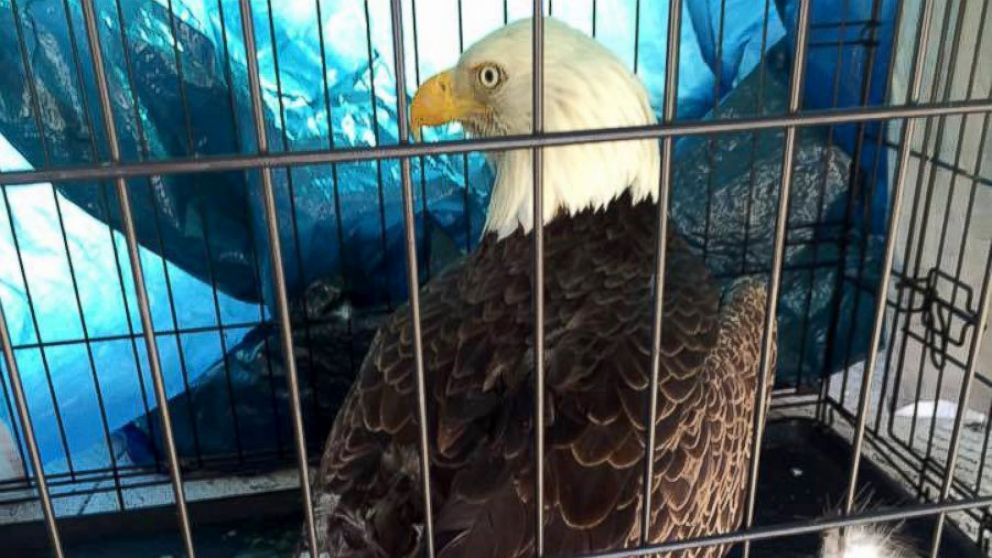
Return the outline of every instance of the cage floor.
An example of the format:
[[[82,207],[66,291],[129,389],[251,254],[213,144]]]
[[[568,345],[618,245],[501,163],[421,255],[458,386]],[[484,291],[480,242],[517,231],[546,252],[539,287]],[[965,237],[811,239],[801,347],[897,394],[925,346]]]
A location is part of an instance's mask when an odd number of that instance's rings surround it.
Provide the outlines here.
[[[851,448],[845,440],[808,419],[786,419],[768,423],[764,445],[759,486],[757,524],[766,525],[820,517],[843,497]],[[294,548],[301,520],[296,491],[192,503],[190,508],[198,554],[203,557],[262,558],[289,556]],[[67,555],[76,558],[162,558],[182,556],[172,509],[156,508],[120,514],[98,515],[60,520]],[[44,555],[46,539],[42,525],[35,523],[0,528],[0,540],[4,541],[6,556],[24,557]],[[911,503],[913,499],[895,482],[870,463],[864,463],[860,474],[862,490],[871,491],[871,505],[885,507]],[[816,556],[819,543],[818,534],[758,542],[753,547],[753,556],[775,558],[811,558]],[[948,558],[968,558],[983,556],[977,546],[951,523],[944,531],[941,556]],[[928,549],[933,519],[924,518],[905,522],[899,530],[905,541],[920,551]],[[740,548],[735,548],[729,556],[740,556]]]

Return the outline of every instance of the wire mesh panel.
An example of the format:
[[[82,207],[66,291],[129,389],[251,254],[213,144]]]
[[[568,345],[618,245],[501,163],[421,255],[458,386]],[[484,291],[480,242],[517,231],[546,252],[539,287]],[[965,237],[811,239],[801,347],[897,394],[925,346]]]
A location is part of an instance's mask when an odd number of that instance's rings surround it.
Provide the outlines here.
[[[988,230],[992,168],[986,141],[992,101],[989,1],[846,0],[842,2],[776,1],[489,2],[372,0],[361,2],[186,1],[0,0],[0,118],[0,259],[0,339],[4,348],[0,444],[10,471],[0,469],[0,505],[10,510],[12,537],[25,542],[25,519],[44,525],[52,553],[72,555],[88,516],[110,511],[126,521],[157,505],[171,505],[178,517],[176,552],[213,556],[205,503],[261,492],[293,494],[293,538],[319,549],[328,529],[318,465],[329,432],[380,326],[388,319],[407,319],[417,456],[420,550],[430,557],[451,535],[434,533],[447,479],[431,476],[436,443],[430,332],[422,331],[421,288],[478,247],[485,226],[494,171],[483,155],[520,149],[531,152],[531,323],[526,355],[531,364],[534,481],[528,522],[534,555],[548,555],[547,433],[555,411],[545,368],[556,347],[546,332],[545,159],[555,146],[656,139],[660,152],[649,375],[643,422],[657,425],[662,392],[669,229],[682,236],[727,293],[745,276],[761,281],[767,291],[746,479],[742,479],[739,529],[694,538],[653,540],[655,459],[644,459],[638,533],[626,549],[604,549],[594,556],[639,556],[723,546],[744,556],[780,554],[784,543],[833,529],[909,521],[920,548],[976,551],[985,544],[991,498],[985,482],[992,400],[987,337],[992,259]],[[531,16],[529,130],[519,135],[465,138],[458,126],[423,131],[410,128],[410,94],[495,27]],[[658,123],[631,128],[557,130],[546,125],[548,17],[559,19],[604,43],[643,82]],[[845,455],[818,472],[839,510],[777,516],[774,485],[790,458],[790,440]],[[905,496],[877,509],[859,507],[864,485]],[[648,457],[666,451],[648,428],[641,448]]]

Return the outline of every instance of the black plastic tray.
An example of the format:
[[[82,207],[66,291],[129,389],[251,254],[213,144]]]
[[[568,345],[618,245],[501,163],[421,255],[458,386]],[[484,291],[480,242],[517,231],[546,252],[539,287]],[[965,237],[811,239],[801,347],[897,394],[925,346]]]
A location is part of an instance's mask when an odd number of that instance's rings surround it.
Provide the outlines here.
[[[843,499],[852,449],[845,440],[811,420],[791,419],[768,423],[762,455],[756,518],[756,525],[771,525],[821,517]],[[290,491],[256,496],[191,503],[190,510],[198,556],[205,557],[269,558],[289,556],[300,532],[301,518],[297,491]],[[156,558],[182,556],[173,509],[167,507],[60,520],[67,556],[75,558]],[[3,556],[20,557],[48,556],[47,539],[42,523],[0,528]],[[911,504],[915,500],[880,469],[864,460],[859,475],[861,487],[871,491],[873,505],[886,507]],[[751,556],[775,558],[813,558],[817,556],[820,538],[819,533],[755,542]],[[951,523],[944,530],[941,558],[977,558],[983,556],[976,544]],[[923,518],[905,521],[899,532],[923,555],[928,551],[934,519]],[[740,556],[739,546],[731,551],[730,556]]]
[[[811,419],[789,419],[768,423],[761,458],[755,522],[759,526],[787,523],[822,517],[830,513],[843,503],[846,492],[852,449],[848,441]],[[870,494],[869,509],[914,505],[916,501],[903,487],[870,461],[863,459],[859,469],[859,494]],[[752,557],[805,558],[818,556],[821,533],[758,541],[752,545]],[[903,521],[896,533],[902,541],[912,546],[919,556],[929,556],[934,520],[933,516]],[[954,525],[948,522],[943,532],[940,556],[944,558],[967,558],[984,556],[977,545]],[[740,548],[736,548],[728,555],[737,558],[740,554]]]

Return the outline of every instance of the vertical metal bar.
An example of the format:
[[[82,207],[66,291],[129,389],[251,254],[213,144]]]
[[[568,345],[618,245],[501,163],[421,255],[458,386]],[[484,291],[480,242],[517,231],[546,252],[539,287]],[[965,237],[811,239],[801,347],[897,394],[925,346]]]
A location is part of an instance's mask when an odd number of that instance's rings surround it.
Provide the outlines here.
[[[851,185],[852,193],[856,184],[857,176],[853,171],[859,168],[862,155],[866,132],[866,123],[862,122],[858,124],[858,132],[854,150],[854,155],[852,164]],[[881,383],[881,392],[879,398],[880,403],[876,411],[874,430],[878,433],[882,424],[882,414],[885,407],[886,395],[889,383],[890,363],[886,362]],[[869,80],[874,68],[876,46],[870,46],[871,56],[868,60],[868,64],[865,71]],[[883,125],[879,127],[879,145],[876,149],[874,169],[872,178],[873,182],[877,179],[877,172]],[[877,22],[880,0],[875,0],[872,15],[872,20]],[[896,30],[892,42],[893,52],[895,52],[899,34],[897,17]],[[878,25],[874,25],[869,39],[870,45],[876,45],[875,37]],[[845,234],[842,238],[842,247],[847,247],[843,241],[846,237],[847,226],[844,227]],[[860,296],[860,287],[857,292]]]
[[[431,223],[429,212],[427,185],[426,177],[427,171],[426,165],[427,157],[422,155],[418,159],[419,180],[421,199],[421,205],[423,229],[423,248],[425,255],[425,280],[430,280],[432,273],[432,265],[431,261],[433,254],[430,249]],[[419,89],[421,82],[418,28],[417,23],[417,7],[416,0],[410,0],[411,6],[411,24],[412,29],[415,83]],[[463,158],[467,158],[467,154],[462,154]],[[459,28],[462,22],[459,18]]]
[[[840,333],[837,327],[842,309],[848,246],[856,196],[860,191],[861,180],[859,170],[864,150],[864,144],[868,123],[858,122],[858,131],[852,157],[844,219],[841,231],[838,263],[835,274],[829,323],[833,325],[828,328],[824,351],[824,366],[829,367],[832,362],[836,340]],[[877,56],[877,40],[878,30],[881,25],[881,0],[874,0],[871,14],[867,61],[862,76],[860,106],[867,106],[871,95],[873,74]],[[894,73],[901,33],[901,24],[906,10],[904,2],[900,4],[894,23],[886,81],[882,85],[885,98],[891,103],[893,94],[890,87]],[[871,215],[868,211],[866,221],[862,230],[856,283],[860,284],[866,258],[867,238],[871,225]],[[881,160],[882,137],[885,128],[884,124],[878,124],[879,131],[869,188],[876,184]],[[831,389],[831,376],[827,375],[821,383],[817,416],[823,418],[827,409],[826,403]],[[856,316],[862,293],[861,288],[855,289],[851,315]],[[871,198],[865,203],[871,208]],[[845,354],[846,360],[849,350]]]
[[[60,558],[64,557],[60,536],[39,450],[34,434],[34,430],[14,353],[3,310],[0,307],[0,340],[20,421],[22,426],[37,484],[40,501],[52,549],[56,557]]]
[[[462,165],[464,186],[463,199],[463,207],[465,220],[466,252],[471,250],[471,236],[472,231],[471,222],[470,199],[471,195],[470,186],[470,175],[469,158],[467,153],[462,153]],[[458,0],[457,4],[458,24],[459,50],[460,54],[464,52],[463,11],[463,4],[462,0]]]
[[[195,552],[183,488],[180,467],[173,434],[163,373],[158,353],[149,304],[140,258],[138,242],[125,179],[119,177],[116,181],[116,188],[119,199],[121,218],[127,242],[128,251],[146,346],[148,360],[154,385],[170,468],[170,473],[181,534],[187,556],[194,558]],[[110,95],[102,55],[93,0],[84,0],[82,4],[92,62],[98,90],[105,129],[112,163],[120,163],[120,152]]]
[[[425,545],[428,557],[433,558],[435,546],[431,494],[430,459],[430,448],[428,432],[426,383],[423,354],[419,297],[419,276],[417,266],[416,243],[413,202],[413,188],[409,158],[404,158],[400,160],[404,217],[404,226],[410,313],[413,330],[420,458],[422,498],[423,502]],[[400,144],[409,143],[409,129],[407,99],[405,83],[406,77],[401,0],[390,0],[391,20],[397,102],[398,134]]]
[[[921,203],[930,204],[931,193],[923,194],[924,182],[918,179],[910,211],[905,245],[902,258],[903,262],[909,262],[912,254],[913,242],[918,224],[916,217]],[[886,349],[886,370],[894,361],[896,373],[894,391],[898,391],[902,385],[908,337],[904,335],[901,341],[892,341]],[[938,76],[934,78],[930,99],[936,100],[939,87],[939,75],[943,69],[938,65],[943,56],[947,28],[950,12],[948,8],[942,23],[937,52],[938,66],[937,70]],[[932,119],[927,119],[922,140],[920,170],[921,174],[925,166],[926,151],[929,145]],[[898,331],[903,304],[903,291],[896,293],[896,303],[892,318],[893,332]],[[913,451],[918,413],[918,406],[915,406],[906,441],[908,451]],[[922,388],[923,375],[918,376],[914,393],[914,399],[918,399]],[[900,438],[892,429],[895,413],[890,413],[890,430],[895,440]],[[908,328],[912,312],[907,311],[903,320],[904,328]],[[892,358],[897,344],[900,346],[897,359]],[[914,59],[914,72],[919,71],[922,75],[922,70],[917,70],[916,65],[918,59]],[[910,304],[916,298],[911,292],[908,300]],[[914,273],[918,272],[920,263],[916,260]],[[891,403],[893,410],[897,401],[893,399]],[[910,101],[907,91],[907,103]],[[922,26],[919,33],[923,33]]]
[[[322,84],[328,139],[328,149],[335,150],[333,117],[330,86],[327,76],[328,68],[323,23],[323,14],[320,0],[315,0],[315,5],[318,27],[318,40],[320,51]],[[333,200],[335,216],[336,234],[341,274],[343,286],[347,289],[350,282],[343,228],[343,216],[341,208],[338,168],[337,163],[331,163],[331,172]],[[347,325],[349,368],[350,373],[357,374],[355,365],[354,336],[354,316],[353,312],[348,312],[346,321]]]
[[[751,216],[757,176],[757,152],[759,132],[752,132],[751,140],[749,182],[749,187],[745,210],[745,217],[742,246],[741,268],[740,273],[743,275],[747,273],[747,265],[751,224]],[[765,102],[765,86],[767,70],[767,48],[770,8],[771,0],[765,0],[764,5],[761,43],[758,70],[759,71],[756,116],[764,116],[766,111]]]
[[[100,408],[100,420],[104,435],[104,442],[107,446],[107,455],[110,459],[111,474],[114,478],[114,491],[117,497],[117,505],[120,510],[125,510],[124,494],[121,488],[121,477],[110,433],[110,426],[107,420],[107,413],[93,351],[93,345],[87,325],[75,269],[69,249],[69,242],[65,227],[65,220],[62,215],[62,207],[55,184],[51,184],[52,198],[55,202],[55,209],[59,222],[59,230],[62,234],[62,242],[69,268],[69,276],[72,280],[72,289],[75,296],[77,310],[86,348],[86,352],[93,378],[93,386],[96,391],[97,404]],[[83,88],[82,69],[79,60],[79,48],[76,42],[76,34],[73,29],[72,18],[68,0],[63,0],[62,7],[72,52],[72,59],[81,92]],[[93,131],[93,121],[89,110],[86,106],[86,97],[81,95],[87,126],[89,130],[91,154],[94,162],[97,160],[96,137]],[[138,369],[136,362],[134,369]]]
[[[137,91],[133,65],[130,54],[130,44],[127,38],[127,23],[124,19],[121,0],[115,0],[115,5],[126,77],[134,112],[135,126],[138,142],[138,153],[142,161],[150,159],[150,150],[142,121],[139,96]],[[140,360],[137,353],[137,346],[130,318],[131,314],[124,284],[113,230],[108,226],[109,240],[114,253],[114,260],[129,330],[133,356],[150,436],[154,439],[155,435],[154,425],[150,419],[151,412],[146,402],[147,396],[144,382],[141,372]],[[149,176],[147,183],[151,204],[155,213],[155,228],[157,241],[164,254],[164,243],[159,216],[159,208],[153,180]],[[172,297],[171,280],[167,266],[163,267],[170,304],[171,316],[175,317]],[[199,440],[192,413],[189,418],[193,427],[194,445],[199,456]],[[180,362],[180,368],[183,375],[185,391],[187,398],[189,393],[186,381],[187,374],[184,357]],[[110,214],[110,205],[106,198],[106,191],[102,183],[100,189],[108,218]],[[64,0],[67,17],[67,24],[70,28],[68,0]],[[96,160],[95,134],[90,134],[94,137],[91,147]],[[80,74],[78,79],[81,89],[84,83]],[[178,329],[177,319],[173,319],[174,329]],[[176,344],[182,357],[181,342]],[[161,457],[155,455],[157,468]],[[193,412],[191,403],[188,411]]]
[[[76,472],[70,450],[58,399],[52,379],[50,366],[42,338],[40,326],[35,310],[29,282],[15,230],[14,215],[7,198],[7,190],[3,189],[3,196],[9,218],[9,224],[26,296],[29,305],[32,326],[39,345],[39,350],[61,444],[70,476],[75,481]],[[38,93],[33,72],[27,50],[19,12],[16,1],[12,1],[11,6],[20,53],[30,100],[30,110],[38,133],[45,166],[51,165],[50,151],[47,142]]]
[[[888,286],[891,276],[896,244],[897,230],[900,216],[906,176],[912,149],[911,143],[917,120],[907,118],[902,133],[902,141],[892,197],[892,204],[887,226],[887,235],[881,272],[876,297],[874,323],[859,394],[859,405],[853,444],[853,452],[849,475],[849,480],[844,509],[845,514],[850,514],[855,502],[857,491],[857,480],[864,439],[865,427],[870,401],[869,393],[875,369],[881,335],[885,320]],[[929,39],[929,29],[933,14],[933,0],[924,0],[921,21],[920,37],[915,54],[914,68],[909,95],[910,103],[918,102],[922,81],[922,68]]]
[[[306,443],[304,434],[299,385],[287,297],[282,255],[271,170],[267,167],[260,170],[273,284],[281,344],[286,372],[292,423],[308,540],[313,556],[319,556],[319,550],[310,483]],[[244,37],[252,110],[257,142],[258,152],[262,154],[269,152],[261,95],[261,89],[251,5],[249,0],[240,0],[239,5]]]
[[[594,39],[596,37],[597,29],[597,0],[592,0],[592,12],[591,31],[591,35]]]
[[[544,502],[545,420],[544,318],[543,203],[543,149],[535,146],[532,150],[533,202],[533,282],[532,286],[534,323],[534,372],[535,406],[534,410],[535,438],[535,553],[538,558],[544,557]],[[534,0],[532,24],[532,126],[534,135],[543,133],[544,125],[544,17],[542,0]]]
[[[108,454],[118,508],[122,511],[126,508],[122,490],[120,472],[114,448],[105,405],[95,359],[92,342],[82,302],[74,264],[57,189],[54,185],[50,185],[53,200],[55,207],[63,249],[64,248],[77,312],[79,317],[81,330],[99,411],[98,413]]]
[[[279,109],[280,135],[283,152],[291,151],[288,135],[288,130],[279,58],[279,48],[277,39],[272,0],[266,0],[269,33],[271,38],[273,68]],[[313,346],[309,301],[304,296],[302,317],[304,338],[307,348],[307,377],[310,386],[311,416],[315,423],[319,420],[320,408],[318,399]],[[292,234],[292,249],[300,282],[305,281],[305,268],[302,254],[297,216],[295,188],[293,174],[296,169],[287,167],[285,171],[289,209],[290,230]]]
[[[640,22],[641,4],[640,0],[635,0],[634,29],[634,41],[633,64],[633,71],[636,75],[638,69],[639,61],[639,48],[640,26]]]
[[[228,44],[227,31],[222,0],[217,0],[218,18],[220,22],[221,38],[223,42],[225,82],[228,89],[228,102],[231,119],[232,130],[236,152],[241,153],[243,149],[237,113],[237,101],[233,86],[234,79],[232,74],[230,53]],[[263,339],[265,362],[269,391],[270,406],[274,423],[279,424],[279,411],[277,402],[274,372],[272,366],[272,354],[269,336],[265,335]],[[263,291],[259,261],[254,243],[249,243],[249,254],[251,262],[251,268],[258,298],[259,323],[265,320],[265,312]],[[242,199],[242,206],[246,219],[248,238],[254,239],[255,235],[253,221],[247,197]],[[284,444],[281,429],[274,429],[276,444],[276,452],[279,457],[284,457]],[[235,428],[238,427],[236,405],[232,404],[235,410],[234,417]],[[230,396],[233,402],[233,391]]]
[[[938,243],[938,254],[943,254],[951,218],[951,210],[955,197],[956,190],[955,186],[958,175],[956,172],[951,174]],[[951,296],[951,305],[956,304],[958,296],[958,287],[965,258],[971,215],[970,209],[965,218],[965,225],[961,233],[961,250],[958,254],[954,287]],[[960,62],[958,56],[962,39],[962,31],[967,5],[962,2],[959,6],[951,53],[946,67],[953,68]],[[960,117],[959,140],[957,140],[953,167],[958,170],[964,146],[963,140],[966,123],[965,115]],[[934,147],[934,159],[938,160],[944,141],[944,134],[948,117],[940,117]],[[932,455],[937,423],[936,417],[931,417],[924,461],[930,461]],[[946,372],[947,359],[940,362],[938,378],[934,393],[934,401],[939,400]],[[977,62],[977,51],[970,70],[966,91],[969,97],[972,93],[978,71]],[[949,101],[954,83],[954,73],[948,70],[944,86],[943,101]],[[935,164],[930,164],[929,168],[928,187],[931,192],[936,190],[937,169]],[[917,247],[918,253],[922,253],[926,234],[922,234]],[[919,370],[922,377],[924,360],[920,359]],[[978,39],[975,50],[982,44]],[[927,211],[929,215],[931,209],[928,205]],[[984,24],[979,30],[979,38]],[[923,179],[921,171],[919,179]]]
[[[814,235],[814,242],[812,248],[812,264],[809,269],[808,281],[800,330],[799,352],[797,362],[797,373],[795,383],[795,390],[797,394],[801,391],[809,329],[809,323],[813,292],[816,287],[816,276],[819,265],[819,250],[821,242],[817,241]],[[839,32],[841,38],[838,42],[835,64],[831,108],[837,108],[839,103],[840,83],[843,67],[843,56],[846,45],[846,39],[849,13],[850,9],[850,0],[844,0]],[[817,204],[816,223],[822,223],[825,200],[825,193],[834,145],[835,125],[830,125],[827,130],[827,144],[821,159],[822,166],[817,197]],[[856,167],[851,166],[849,172],[856,172]],[[813,234],[817,235],[814,227]]]
[[[934,192],[934,182],[924,180],[928,170],[933,170],[935,166],[926,164],[925,155],[930,144],[935,120],[939,121],[938,132],[934,139],[934,152],[935,158],[939,153],[939,145],[943,135],[943,118],[927,118],[921,148],[923,154],[918,169],[916,187],[903,257],[903,262],[908,262],[913,251],[914,236],[917,249],[913,260],[911,277],[918,277],[922,263],[922,249],[926,239]],[[944,15],[939,36],[936,60],[936,68],[931,85],[930,98],[931,102],[936,102],[940,97],[942,85],[949,85],[953,77],[949,67],[951,62],[945,59],[945,51],[948,44],[947,38],[951,24],[952,4],[946,3],[944,10]],[[919,405],[914,405],[908,441],[910,450],[914,450],[916,430],[919,416]],[[924,360],[918,361],[918,370],[914,401],[918,401],[922,398]],[[909,339],[905,334],[902,338],[897,369],[902,373]],[[905,312],[904,329],[909,329],[912,312]],[[909,298],[909,308],[916,299],[916,289],[910,289]],[[942,385],[943,373],[939,371],[938,386]],[[916,217],[918,208],[922,213],[918,221]],[[919,226],[919,235],[915,232]],[[923,476],[920,485],[922,490]],[[941,77],[946,75],[946,80]]]
[[[175,339],[180,371],[193,441],[194,452],[199,466],[203,467],[203,456],[189,381],[189,373],[182,336],[178,332],[180,326],[169,268],[163,257],[163,272],[171,321],[176,332]],[[178,38],[171,0],[167,6],[173,45],[173,58],[177,73],[177,79],[186,131],[187,153],[191,157],[195,152],[190,113],[181,61]],[[127,78],[131,90],[138,136],[139,151],[145,160],[149,158],[150,151],[141,121],[140,106],[133,74],[133,69],[127,47],[126,34],[120,0],[116,0],[116,5]],[[165,242],[161,227],[160,210],[154,188],[153,180],[149,177],[147,182],[151,203],[155,212],[154,222],[157,240],[162,254],[166,253]],[[207,255],[208,266],[212,268],[209,251]],[[225,355],[225,370],[227,370],[227,360]]]
[[[979,306],[978,320],[974,325],[967,368],[959,396],[957,409],[948,450],[948,460],[942,482],[939,502],[945,502],[949,496],[956,466],[958,448],[960,441],[961,432],[982,345],[985,334],[984,328],[989,318],[990,299],[992,292],[992,243],[990,245],[986,259],[986,265]],[[937,558],[946,513],[940,512],[936,518],[930,554],[930,558]],[[961,6],[962,11],[966,8]]]
[[[372,45],[373,40],[371,26],[371,20],[368,0],[364,4],[366,35],[366,42],[369,78],[369,87],[372,117],[371,126],[376,146],[380,145],[379,123],[377,105],[378,105],[375,82],[375,60]],[[385,204],[382,171],[382,163],[381,159],[375,159],[375,165],[376,169],[378,202],[380,229],[380,239],[383,258],[383,270],[386,277],[391,277],[391,260],[388,256],[388,249],[385,213]],[[385,281],[384,293],[387,309],[391,312],[393,308],[392,296],[389,287],[389,281]]]
[[[188,101],[186,85],[183,68],[181,52],[179,46],[179,38],[176,25],[176,19],[173,7],[173,0],[166,0],[166,4],[170,29],[170,33],[172,37],[173,57],[176,71],[177,83],[180,97],[184,120],[187,146],[187,153],[192,157],[195,153],[195,142],[193,136],[192,119]]]
[[[713,184],[716,148],[716,134],[708,134],[707,139],[707,171],[706,204],[703,239],[701,254],[704,264],[706,263],[708,258],[712,218]],[[716,119],[721,99],[720,94],[722,83],[722,63],[726,10],[726,0],[721,0],[718,24],[717,40],[714,71],[715,77],[713,87],[713,101],[711,113]]]
[[[661,365],[661,351],[667,247],[667,236],[669,193],[672,180],[672,164],[674,140],[671,136],[662,138],[658,196],[656,251],[654,286],[655,295],[654,300],[652,329],[651,370],[649,390],[647,433],[647,443],[644,468],[641,527],[641,545],[651,544],[652,492],[654,472],[654,456],[657,442],[658,396]],[[680,33],[682,4],[681,0],[672,0],[669,5],[669,11],[665,75],[665,87],[662,119],[664,124],[671,124],[676,117],[680,45]]]
[[[763,326],[763,342],[757,380],[753,435],[751,446],[747,501],[743,528],[750,528],[753,522],[760,457],[764,427],[768,389],[768,372],[770,368],[776,339],[773,333],[777,320],[777,305],[783,267],[791,188],[794,171],[795,147],[798,129],[794,126],[788,126],[785,131],[782,167],[782,177],[779,191],[773,257],[765,310],[765,322]],[[797,23],[796,44],[793,60],[788,110],[791,115],[800,111],[807,51],[807,37],[812,0],[800,0]],[[743,548],[743,558],[750,556],[750,541],[746,541]]]

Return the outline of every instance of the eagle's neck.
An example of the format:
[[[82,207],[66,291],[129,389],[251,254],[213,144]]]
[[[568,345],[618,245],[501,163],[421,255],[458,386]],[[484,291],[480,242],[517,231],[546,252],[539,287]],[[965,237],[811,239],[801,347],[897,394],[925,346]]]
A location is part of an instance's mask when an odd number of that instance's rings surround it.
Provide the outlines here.
[[[629,193],[632,201],[636,203],[647,198],[656,199],[658,180],[658,151],[655,141],[648,140],[636,143],[602,143],[543,148],[543,220],[545,225],[557,218],[566,218],[587,210],[600,211],[625,193]],[[484,233],[494,233],[501,239],[520,229],[527,234],[533,227],[533,166],[531,149],[498,152],[487,156],[495,169],[496,176],[490,200]]]

